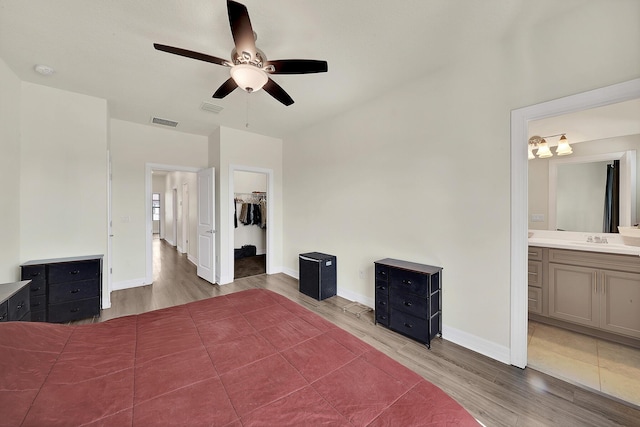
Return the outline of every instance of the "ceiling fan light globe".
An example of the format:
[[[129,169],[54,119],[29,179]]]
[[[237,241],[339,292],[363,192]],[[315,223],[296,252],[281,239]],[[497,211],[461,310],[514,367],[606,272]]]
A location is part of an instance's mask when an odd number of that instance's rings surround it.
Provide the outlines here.
[[[230,71],[231,76],[238,86],[242,89],[248,92],[255,92],[259,90],[267,83],[268,79],[267,74],[262,70],[250,64],[239,64],[232,67]]]

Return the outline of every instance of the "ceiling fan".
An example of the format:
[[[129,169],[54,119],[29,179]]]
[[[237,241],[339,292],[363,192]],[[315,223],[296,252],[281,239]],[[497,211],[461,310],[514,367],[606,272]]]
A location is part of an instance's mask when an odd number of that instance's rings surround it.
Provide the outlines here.
[[[232,0],[227,0],[227,6],[230,25],[235,46],[231,53],[231,60],[226,60],[213,56],[175,47],[154,43],[155,49],[178,55],[224,66],[230,68],[231,77],[220,86],[212,96],[221,100],[238,87],[250,93],[257,91],[262,88],[268,93],[283,104],[288,106],[294,103],[293,99],[276,83],[268,75],[273,74],[301,74],[327,72],[328,68],[327,61],[300,59],[268,60],[266,56],[255,44],[256,36],[252,28],[247,9],[244,5]]]

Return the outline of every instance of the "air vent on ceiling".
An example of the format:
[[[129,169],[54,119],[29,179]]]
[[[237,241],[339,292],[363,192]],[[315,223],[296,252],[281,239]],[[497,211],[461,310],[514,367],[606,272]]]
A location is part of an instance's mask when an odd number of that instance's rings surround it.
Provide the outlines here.
[[[208,102],[204,101],[206,102],[202,102],[201,107],[200,107],[202,110],[212,112],[217,114],[221,112],[223,109],[223,107],[216,105],[212,103]]]
[[[170,120],[160,118],[156,117],[152,117],[151,123],[166,126],[173,127],[175,128],[178,124],[178,122]]]

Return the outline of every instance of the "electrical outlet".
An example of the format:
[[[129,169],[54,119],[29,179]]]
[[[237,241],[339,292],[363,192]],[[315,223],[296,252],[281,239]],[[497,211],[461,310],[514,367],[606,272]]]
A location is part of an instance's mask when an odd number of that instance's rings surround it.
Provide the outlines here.
[[[534,222],[544,222],[545,218],[544,214],[532,214],[531,217],[531,221]]]
[[[359,277],[360,279],[364,279],[364,272],[363,270],[359,270]]]

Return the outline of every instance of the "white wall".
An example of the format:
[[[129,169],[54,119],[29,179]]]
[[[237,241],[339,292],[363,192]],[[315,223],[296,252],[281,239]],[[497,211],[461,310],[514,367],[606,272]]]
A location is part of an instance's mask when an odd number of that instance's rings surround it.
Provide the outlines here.
[[[20,232],[19,228],[20,218],[20,165],[19,161],[20,153],[20,120],[21,98],[21,84],[19,79],[7,66],[4,61],[0,59],[0,183],[0,219],[0,243],[0,283],[12,282],[20,279],[19,266],[22,260],[20,256]]]
[[[21,110],[20,215],[21,262],[36,259],[99,254],[106,255],[107,247],[107,104],[106,100],[23,82]]]
[[[238,221],[238,226],[234,231],[234,248],[240,248],[244,245],[252,245],[256,246],[256,251],[258,255],[266,254],[266,230],[257,225],[246,225]],[[267,192],[267,176],[261,173],[237,171],[234,174],[234,193],[251,193],[255,191],[263,192]],[[239,217],[241,211],[242,203],[236,203],[236,213]]]
[[[417,81],[408,82],[354,110],[285,138],[284,151],[284,269],[297,274],[297,255],[303,251],[323,251],[337,256],[339,294],[372,305],[374,298],[373,261],[387,257],[443,266],[443,309],[444,337],[502,361],[509,361],[510,328],[510,113],[513,109],[638,77],[640,68],[639,3],[628,1],[611,4],[592,2],[547,22],[515,22],[510,34],[499,43],[478,49],[476,56],[467,57]]]
[[[222,127],[210,137],[210,146],[219,146],[219,154],[210,153],[210,165],[216,167],[216,188],[217,192],[216,201],[218,258],[219,262],[216,267],[219,283],[229,283],[233,274],[232,264],[233,260],[233,254],[230,245],[230,237],[234,227],[229,228],[228,225],[232,219],[233,209],[233,195],[229,193],[229,175],[230,165],[238,165],[273,170],[273,194],[271,195],[273,215],[267,219],[274,232],[269,255],[271,264],[275,266],[275,272],[282,270],[282,259],[283,201],[282,191],[283,181],[282,166],[283,156],[281,139],[274,138],[228,128]]]
[[[147,216],[145,205],[145,164],[150,163],[202,168],[207,166],[208,150],[206,137],[183,133],[150,125],[142,125],[111,118],[112,171],[113,183],[112,207],[113,211],[113,276],[114,288],[128,287],[143,284],[146,279],[146,247],[145,223]]]

